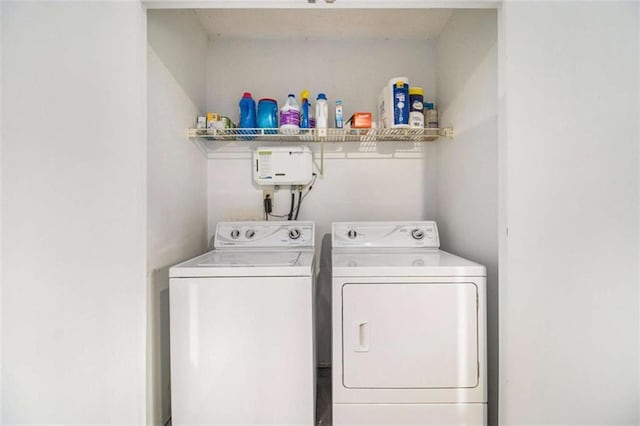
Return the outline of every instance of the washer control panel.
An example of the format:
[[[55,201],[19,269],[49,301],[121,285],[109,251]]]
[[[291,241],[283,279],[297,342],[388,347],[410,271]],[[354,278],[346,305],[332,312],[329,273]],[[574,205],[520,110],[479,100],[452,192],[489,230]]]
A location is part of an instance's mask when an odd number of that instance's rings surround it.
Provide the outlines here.
[[[364,247],[411,248],[415,247],[434,248],[439,248],[439,236],[436,221],[420,221],[416,222],[337,222],[332,225],[332,239],[333,247]]]
[[[258,248],[314,247],[314,222],[307,222],[290,221],[288,222],[221,222],[217,224],[214,245],[215,248],[229,247]]]

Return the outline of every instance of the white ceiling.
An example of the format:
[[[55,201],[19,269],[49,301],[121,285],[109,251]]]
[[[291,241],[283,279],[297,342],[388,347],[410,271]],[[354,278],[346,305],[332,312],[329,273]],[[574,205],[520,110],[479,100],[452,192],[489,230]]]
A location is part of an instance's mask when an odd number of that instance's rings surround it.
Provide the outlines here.
[[[195,13],[212,40],[221,39],[289,39],[294,38],[303,40],[366,39],[422,40],[437,37],[451,16],[452,9],[327,9],[317,10],[301,9],[197,9]]]

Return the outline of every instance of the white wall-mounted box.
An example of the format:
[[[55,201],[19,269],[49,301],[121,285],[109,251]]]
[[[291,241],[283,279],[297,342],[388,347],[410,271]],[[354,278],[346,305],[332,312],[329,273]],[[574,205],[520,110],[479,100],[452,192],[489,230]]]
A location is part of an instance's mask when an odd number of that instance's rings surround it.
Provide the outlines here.
[[[254,181],[259,185],[306,185],[312,180],[312,154],[310,149],[305,146],[287,146],[285,147],[258,147],[253,154],[253,173]]]

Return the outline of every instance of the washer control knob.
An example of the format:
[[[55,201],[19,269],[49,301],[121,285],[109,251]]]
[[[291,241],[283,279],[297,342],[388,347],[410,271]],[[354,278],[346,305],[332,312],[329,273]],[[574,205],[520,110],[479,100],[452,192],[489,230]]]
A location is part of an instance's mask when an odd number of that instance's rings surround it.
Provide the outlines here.
[[[237,239],[240,235],[240,231],[237,229],[233,229],[230,234],[230,235],[232,239]]]
[[[245,237],[248,239],[250,239],[254,237],[255,235],[255,231],[252,229],[248,229],[245,233]]]
[[[357,231],[354,229],[349,229],[347,233],[348,238],[351,239],[355,239],[357,236]]]
[[[411,236],[416,240],[420,240],[424,238],[425,234],[423,230],[418,228],[411,230]]]
[[[298,239],[301,235],[301,233],[299,229],[297,228],[292,228],[294,229],[290,229],[288,234],[290,239],[294,240]]]

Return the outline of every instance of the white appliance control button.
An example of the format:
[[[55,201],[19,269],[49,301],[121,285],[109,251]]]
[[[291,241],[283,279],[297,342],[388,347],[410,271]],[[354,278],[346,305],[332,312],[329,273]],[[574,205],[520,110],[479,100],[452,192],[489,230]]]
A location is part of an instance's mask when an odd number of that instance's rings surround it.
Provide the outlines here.
[[[348,238],[353,239],[355,239],[357,235],[357,234],[356,230],[352,229],[349,229],[347,233]]]
[[[231,231],[230,235],[232,239],[237,239],[239,237],[240,233],[241,232],[237,229],[235,229]]]
[[[252,229],[250,229],[245,232],[245,235],[248,240],[249,239],[253,238],[255,235],[255,231]]]
[[[300,229],[294,228],[290,230],[289,231],[289,238],[294,240],[298,239],[301,235]]]
[[[411,231],[411,235],[414,239],[419,240],[423,239],[425,235],[424,231],[422,229],[416,228]]]

